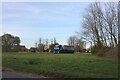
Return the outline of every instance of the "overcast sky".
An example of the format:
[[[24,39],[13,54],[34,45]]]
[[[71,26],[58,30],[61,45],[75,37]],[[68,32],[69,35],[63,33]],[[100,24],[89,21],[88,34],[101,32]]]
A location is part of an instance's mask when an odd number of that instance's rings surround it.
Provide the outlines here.
[[[45,39],[47,38],[50,40],[55,37],[57,39],[58,43],[62,44],[66,44],[67,43],[67,39],[71,36],[75,34],[75,30],[76,31],[80,30],[82,25],[81,26],[82,18],[82,17],[85,12],[85,8],[91,3],[85,2],[81,2],[77,3],[73,2],[69,3],[71,2],[64,3],[66,2],[17,2],[11,3],[13,2],[8,3],[8,2],[2,4],[2,15],[3,13],[2,20],[3,24],[3,29],[2,33],[9,33],[16,36],[19,36],[21,40],[21,44],[27,45],[25,46],[29,48],[32,46],[34,46],[35,42],[41,37]]]

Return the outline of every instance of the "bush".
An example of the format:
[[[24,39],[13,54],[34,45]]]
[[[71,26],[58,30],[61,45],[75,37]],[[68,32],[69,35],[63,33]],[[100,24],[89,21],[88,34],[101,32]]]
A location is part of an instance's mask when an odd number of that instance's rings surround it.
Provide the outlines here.
[[[102,47],[102,48],[98,50],[97,55],[102,57],[106,55],[104,54],[112,49],[113,48],[109,47]]]
[[[93,54],[97,54],[99,47],[95,45],[95,47],[94,45],[91,49],[91,53]]]
[[[102,57],[106,55],[104,54],[112,49],[112,47],[106,47],[102,46],[104,47],[93,46],[91,52],[92,54],[97,55]]]
[[[105,53],[105,57],[114,58],[116,58],[117,60],[118,56],[118,46],[111,48],[110,50]]]

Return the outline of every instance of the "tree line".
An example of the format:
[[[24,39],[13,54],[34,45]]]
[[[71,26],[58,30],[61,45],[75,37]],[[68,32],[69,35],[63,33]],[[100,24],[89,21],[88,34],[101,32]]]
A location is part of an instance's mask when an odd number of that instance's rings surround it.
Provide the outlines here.
[[[15,52],[22,51],[26,51],[37,52],[35,51],[40,52],[53,52],[54,48],[55,45],[58,44],[59,44],[56,39],[57,38],[50,39],[52,40],[46,39],[44,39],[40,37],[38,40],[39,41],[36,41],[34,46],[32,46],[28,51],[25,47],[25,45],[20,45],[21,39],[20,41],[20,37],[11,35],[12,34],[5,33],[7,34],[2,35],[0,38],[2,38],[2,51],[5,52]],[[84,42],[79,39],[75,36],[70,36],[68,39],[68,45],[73,46],[74,46],[76,52],[82,52],[84,49]],[[21,47],[25,49],[23,50],[21,50]],[[59,45],[63,45],[65,44],[61,44]]]
[[[93,53],[95,53],[99,51],[101,49],[109,48],[109,49],[113,47],[116,47],[118,44],[118,3],[116,2],[108,2],[104,3],[96,2],[95,3],[91,3],[88,7],[87,9],[86,7],[86,13],[84,13],[83,18],[82,26],[83,30],[82,35],[83,33],[82,39],[83,37],[85,41],[89,41],[92,42],[92,49]]]
[[[37,50],[37,51],[42,52],[53,52],[54,48],[55,45],[58,44],[59,44],[56,39],[57,38],[50,39],[52,40],[47,39],[39,38],[37,42],[35,42],[35,46]],[[74,46],[75,50],[75,52],[85,52],[85,45],[84,41],[83,41],[76,36],[70,36],[67,40],[66,38],[67,42],[67,45],[72,46]],[[63,45],[65,44],[61,44],[59,45]]]
[[[40,37],[38,40],[38,41],[35,42],[35,47],[38,52],[52,52],[55,45],[58,44],[56,38],[50,39],[52,40],[46,39],[44,39]]]
[[[16,52],[20,51],[21,48],[19,47],[21,47],[20,42],[21,42],[20,37],[12,35],[13,34],[4,33],[6,34],[4,34],[1,36],[0,37],[2,41],[2,52]],[[42,52],[47,51],[47,53],[49,49],[52,50],[53,49],[55,44],[57,43],[56,38],[52,39],[51,42],[47,39],[38,38],[40,39],[36,42],[35,41],[35,46],[31,47],[33,49],[34,47],[35,51]],[[25,44],[24,46],[22,44],[22,48],[23,47],[25,48]],[[24,50],[27,51],[29,50]]]

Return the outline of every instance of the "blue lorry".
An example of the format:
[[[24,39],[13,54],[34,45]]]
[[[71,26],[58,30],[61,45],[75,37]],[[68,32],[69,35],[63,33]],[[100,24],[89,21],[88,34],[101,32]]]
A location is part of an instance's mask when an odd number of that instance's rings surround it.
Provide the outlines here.
[[[57,53],[74,53],[75,49],[74,51],[74,46],[64,45],[60,45],[58,44],[54,46],[54,51],[52,52]]]

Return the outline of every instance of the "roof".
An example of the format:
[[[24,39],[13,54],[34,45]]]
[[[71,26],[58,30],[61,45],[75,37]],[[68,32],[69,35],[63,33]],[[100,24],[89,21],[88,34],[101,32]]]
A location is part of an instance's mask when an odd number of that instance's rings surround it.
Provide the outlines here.
[[[26,48],[25,45],[20,45],[21,48]]]

